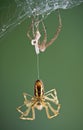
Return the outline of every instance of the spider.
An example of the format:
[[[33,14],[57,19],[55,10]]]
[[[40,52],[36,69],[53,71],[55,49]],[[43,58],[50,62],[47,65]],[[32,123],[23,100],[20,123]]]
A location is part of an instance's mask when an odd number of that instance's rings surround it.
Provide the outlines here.
[[[46,113],[48,118],[50,119],[58,115],[59,114],[60,106],[57,96],[56,90],[54,89],[51,90],[45,93],[44,92],[44,86],[42,81],[40,80],[36,80],[34,87],[34,96],[32,96],[26,93],[23,93],[24,99],[24,104],[18,107],[17,109],[19,113],[21,113],[20,119],[25,120],[34,120],[35,118],[35,109],[42,110],[44,107],[46,111]],[[54,109],[51,104],[52,103],[54,103],[56,105],[57,109]],[[26,110],[24,112],[21,110],[24,105],[26,108]],[[49,109],[53,114],[53,115],[49,113]],[[29,101],[27,97],[31,97],[31,98]],[[27,116],[31,113],[30,117]]]
[[[54,33],[54,37],[47,43],[47,35],[45,26],[42,20],[42,24],[44,35],[43,43],[42,41],[41,44],[39,40],[41,36],[41,35],[38,27],[39,23],[38,21],[36,28],[36,30],[34,33],[34,28],[35,24],[33,20],[32,21],[31,27],[30,25],[28,32],[27,31],[27,35],[31,42],[31,44],[35,46],[36,55],[37,53],[38,55],[40,51],[43,52],[47,49],[46,48],[50,46],[57,38],[61,30],[62,26],[61,17],[59,12],[58,18],[59,22],[59,25],[55,34]],[[30,32],[32,30],[33,39],[30,35]]]

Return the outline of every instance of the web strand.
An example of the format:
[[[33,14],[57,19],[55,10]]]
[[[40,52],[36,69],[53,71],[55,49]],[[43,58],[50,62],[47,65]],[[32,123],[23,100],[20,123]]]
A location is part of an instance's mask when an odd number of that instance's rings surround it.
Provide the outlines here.
[[[38,80],[40,76],[39,69],[39,55],[37,55],[37,74]]]

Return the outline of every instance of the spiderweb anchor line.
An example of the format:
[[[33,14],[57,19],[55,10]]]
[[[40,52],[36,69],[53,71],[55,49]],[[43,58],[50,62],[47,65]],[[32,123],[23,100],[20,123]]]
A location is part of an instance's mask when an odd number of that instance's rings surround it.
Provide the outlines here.
[[[39,66],[39,55],[37,53],[37,76],[38,80],[40,77]]]
[[[39,31],[39,25],[40,21],[39,20],[39,16],[34,15],[34,17],[32,21],[32,25],[33,25],[32,29],[32,33],[34,37],[34,39],[32,39],[31,43],[33,43],[31,44],[35,46],[35,49],[37,60],[36,59],[37,64],[36,62],[37,68],[37,78],[39,79],[40,76],[39,71],[39,55],[40,51],[38,46],[39,40],[41,36],[40,32]]]

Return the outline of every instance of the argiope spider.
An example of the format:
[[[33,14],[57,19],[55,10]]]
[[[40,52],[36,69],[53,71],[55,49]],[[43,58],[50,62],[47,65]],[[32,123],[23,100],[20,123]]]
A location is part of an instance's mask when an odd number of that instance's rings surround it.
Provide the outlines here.
[[[32,21],[31,27],[30,25],[28,32],[27,31],[27,35],[31,42],[31,44],[35,46],[36,55],[37,53],[38,55],[40,51],[43,52],[45,51],[47,47],[51,45],[57,38],[61,30],[62,26],[61,17],[59,12],[58,19],[59,21],[59,25],[55,34],[54,33],[54,37],[47,43],[47,35],[45,26],[42,20],[42,24],[44,35],[43,43],[42,41],[41,44],[39,40],[41,36],[38,26],[37,25],[36,30],[34,33],[34,28],[35,24],[33,20]],[[30,33],[31,29],[32,31],[32,35],[33,35],[31,38]],[[38,24],[39,26],[39,21]]]
[[[22,113],[21,114],[20,119],[27,120],[34,120],[35,118],[35,108],[39,110],[43,110],[41,109],[45,108],[46,112],[48,118],[50,119],[58,115],[59,114],[60,106],[57,96],[56,90],[54,89],[51,90],[45,93],[44,92],[44,86],[42,81],[41,80],[37,80],[35,83],[34,88],[34,95],[33,97],[30,95],[26,93],[23,93],[24,99],[24,104],[20,106],[17,108],[18,112]],[[51,102],[55,104],[57,107],[57,109],[54,109],[51,104]],[[23,106],[27,106],[25,107],[27,108],[24,112],[21,110]],[[52,111],[53,115],[52,116],[49,112],[49,110]],[[28,117],[28,116],[31,111],[31,117]],[[29,99],[26,97],[31,97],[31,100],[27,100]]]

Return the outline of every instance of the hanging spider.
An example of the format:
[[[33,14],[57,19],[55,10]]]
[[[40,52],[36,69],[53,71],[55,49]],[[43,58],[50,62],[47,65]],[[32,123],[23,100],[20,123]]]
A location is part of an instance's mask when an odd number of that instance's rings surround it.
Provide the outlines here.
[[[59,114],[60,106],[57,96],[56,90],[54,89],[51,90],[45,93],[44,92],[44,86],[42,81],[41,80],[37,80],[35,83],[34,88],[34,96],[32,96],[26,93],[23,93],[24,99],[24,104],[20,106],[17,108],[18,112],[22,113],[21,114],[20,119],[27,120],[34,120],[35,118],[35,108],[39,110],[43,110],[41,109],[45,108],[46,112],[48,118],[50,119],[58,115]],[[26,110],[24,112],[21,110],[23,106],[26,106]],[[58,108],[56,109],[54,109],[51,104],[51,103],[56,104],[54,105]],[[49,109],[53,114],[52,116],[49,112]],[[28,116],[31,112],[31,117],[28,117]],[[31,100],[28,100],[29,97],[31,97]]]
[[[39,22],[37,22],[36,30],[34,33],[34,28],[35,24],[33,20],[32,21],[31,27],[30,25],[28,32],[27,31],[27,35],[31,42],[31,44],[35,46],[36,55],[37,53],[38,55],[40,51],[43,52],[47,49],[46,48],[50,46],[57,38],[61,30],[62,26],[61,17],[59,11],[58,12],[59,14],[58,15],[59,25],[55,34],[54,33],[54,37],[48,42],[47,41],[47,34],[45,26],[42,20],[42,24],[44,35],[43,43],[42,41],[41,44],[39,40],[41,36],[38,26],[39,26]],[[30,32],[32,30],[33,39],[30,35]]]

